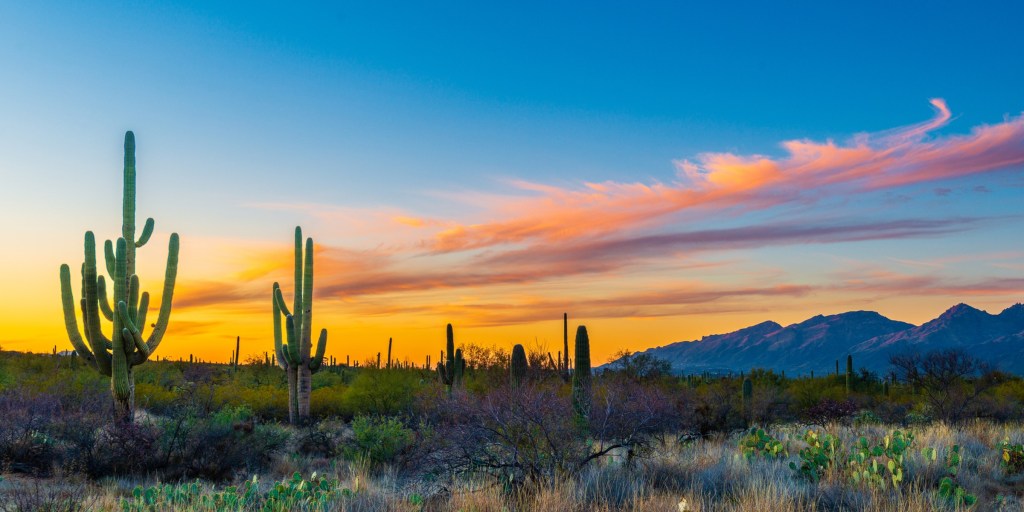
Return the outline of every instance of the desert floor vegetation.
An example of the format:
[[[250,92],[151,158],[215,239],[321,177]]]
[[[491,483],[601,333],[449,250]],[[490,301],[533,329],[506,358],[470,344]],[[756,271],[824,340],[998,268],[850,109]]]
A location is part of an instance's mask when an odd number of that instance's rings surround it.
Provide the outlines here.
[[[137,412],[134,423],[113,422],[108,380],[72,356],[0,352],[0,510],[608,510],[689,510],[1021,510],[1024,491],[1024,434],[1020,419],[1021,380],[1010,375],[991,376],[977,395],[973,378],[955,383],[971,401],[953,420],[932,417],[927,391],[865,373],[854,377],[848,393],[846,376],[784,378],[762,369],[740,375],[671,375],[657,362],[633,360],[592,376],[587,417],[580,417],[572,384],[555,362],[531,353],[526,368],[511,369],[500,349],[465,346],[464,375],[450,391],[434,369],[366,364],[360,367],[326,366],[312,377],[311,419],[302,425],[290,425],[286,373],[258,358],[239,365],[153,360],[136,371]]]

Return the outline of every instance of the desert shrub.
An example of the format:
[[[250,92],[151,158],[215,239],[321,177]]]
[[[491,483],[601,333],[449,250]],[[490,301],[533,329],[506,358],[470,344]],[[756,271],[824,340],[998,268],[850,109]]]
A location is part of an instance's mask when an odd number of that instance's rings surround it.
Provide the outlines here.
[[[855,426],[878,425],[883,423],[883,419],[870,410],[865,409],[858,412],[853,416],[852,421]]]
[[[377,466],[394,462],[399,454],[410,447],[414,439],[414,432],[410,429],[398,417],[368,416],[357,416],[352,422],[353,437],[352,446],[346,450],[346,455],[349,459],[364,462],[372,466]]]
[[[805,410],[804,415],[805,420],[810,424],[823,426],[849,418],[857,411],[857,406],[850,400],[838,401],[830,399],[824,399],[815,405]]]
[[[156,447],[161,431],[150,423],[119,423],[105,425],[96,435],[92,458],[92,465],[89,469],[90,473],[96,476],[141,474],[156,465]]]
[[[348,405],[346,399],[346,391],[347,387],[343,384],[338,384],[334,385],[312,390],[310,399],[311,405],[311,413],[317,417],[323,418],[340,417],[349,415]]]
[[[413,405],[413,400],[419,387],[422,386],[420,377],[413,371],[389,371],[370,369],[365,369],[356,376],[346,391],[344,397],[348,413],[352,415],[397,415],[411,412]]]
[[[34,479],[29,483],[14,484],[6,485],[0,493],[0,512],[25,512],[32,511],[55,512],[74,512],[94,510],[96,498],[89,496],[87,485],[80,482],[62,478],[59,482],[43,482]]]
[[[294,435],[292,440],[294,447],[289,451],[306,456],[329,458],[336,456],[339,452],[342,433],[342,427],[334,422],[326,422],[322,421],[304,428]]]
[[[246,407],[226,407],[208,417],[201,417],[195,409],[184,408],[162,421],[160,467],[165,477],[178,479],[198,477],[213,481],[225,480],[237,474],[258,472],[268,466],[274,454],[284,446],[289,437],[288,431],[274,424],[258,424],[251,410]]]
[[[531,382],[516,389],[505,386],[479,396],[458,395],[440,400],[433,435],[422,442],[436,450],[428,464],[434,472],[441,474],[468,474],[491,477],[495,483],[509,490],[533,489],[577,474],[590,463],[611,455],[642,456],[651,436],[665,428],[674,416],[672,401],[654,388],[632,385],[617,386],[604,383],[595,386],[591,415],[583,427],[574,417],[571,399],[558,381]]]
[[[0,467],[8,471],[26,473],[37,475],[49,475],[57,458],[56,441],[51,437],[49,430],[55,417],[59,414],[60,404],[54,397],[48,395],[24,393],[16,388],[0,393],[0,415],[3,419],[0,423]]]
[[[692,399],[692,412],[688,422],[702,435],[718,431],[727,431],[739,428],[745,428],[746,424],[742,417],[738,402],[740,394],[740,383],[732,379],[724,379],[715,381],[709,384],[699,386],[694,392]]]

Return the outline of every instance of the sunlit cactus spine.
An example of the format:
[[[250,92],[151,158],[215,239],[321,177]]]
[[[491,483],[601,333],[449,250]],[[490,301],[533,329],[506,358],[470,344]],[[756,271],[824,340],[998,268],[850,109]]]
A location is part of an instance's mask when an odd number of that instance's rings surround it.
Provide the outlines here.
[[[449,394],[451,394],[453,387],[457,387],[461,383],[465,367],[465,363],[461,349],[455,349],[452,324],[447,324],[446,331],[446,351],[443,357],[444,361],[439,361],[437,365],[437,372],[441,381],[447,388]]]
[[[589,420],[591,405],[591,371],[589,339],[586,327],[581,325],[577,330],[575,341],[575,366],[572,376],[572,399],[575,417],[578,425],[585,427]]]
[[[304,423],[310,417],[310,401],[312,377],[322,366],[327,340],[327,329],[320,329],[315,354],[312,354],[312,309],[313,301],[314,255],[312,238],[307,238],[303,249],[301,227],[295,227],[294,268],[295,286],[292,310],[288,308],[279,284],[274,282],[272,292],[272,306],[276,360],[278,365],[287,372],[289,392],[289,419],[292,424]],[[282,340],[282,316],[285,320],[284,331],[287,340]]]
[[[510,365],[510,383],[513,388],[520,388],[526,379],[527,367],[527,357],[524,347],[520,344],[516,344],[512,349]]]
[[[70,267],[65,264],[60,267],[61,296],[66,329],[73,348],[102,374],[110,377],[117,421],[130,422],[134,420],[135,392],[133,368],[145,362],[159,346],[168,326],[178,265],[179,237],[175,232],[170,235],[159,315],[148,336],[144,337],[150,296],[147,292],[140,292],[139,278],[136,274],[136,250],[148,242],[153,232],[154,220],[148,218],[141,232],[136,238],[136,174],[134,133],[127,131],[124,140],[124,157],[121,237],[114,242],[105,241],[105,269],[113,285],[113,302],[107,297],[106,280],[97,267],[95,236],[90,230],[84,234],[84,262],[81,268],[81,298],[76,308],[72,289]],[[112,324],[108,336],[101,325],[100,314]],[[76,309],[81,311],[84,336],[79,332]]]

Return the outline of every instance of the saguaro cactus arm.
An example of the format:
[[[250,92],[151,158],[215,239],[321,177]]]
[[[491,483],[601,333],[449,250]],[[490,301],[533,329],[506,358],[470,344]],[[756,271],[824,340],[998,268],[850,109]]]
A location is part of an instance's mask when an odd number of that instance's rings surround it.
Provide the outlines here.
[[[276,362],[284,370],[288,370],[288,363],[285,354],[287,349],[282,339],[281,310],[278,297],[280,294],[279,284],[275,282],[272,293],[272,305]]]
[[[135,243],[135,248],[140,248],[144,246],[149,240],[154,230],[155,223],[153,218],[148,218],[145,224],[142,232],[139,238]]]
[[[147,342],[150,353],[154,352],[161,342],[166,331],[171,311],[178,264],[179,244],[179,238],[177,233],[172,233],[170,237],[166,267],[160,307],[156,323],[154,325]],[[139,364],[145,361],[146,357],[140,357],[135,364]]]
[[[71,343],[76,351],[87,361],[91,364],[95,365],[95,358],[83,339],[77,324],[76,309],[74,303],[73,292],[71,287],[70,268],[66,263],[60,266],[60,279],[62,298],[62,304],[65,322],[65,326]]]
[[[310,360],[310,370],[314,373],[319,370],[322,365],[326,348],[327,336],[327,329],[321,329],[317,343],[317,346],[315,354]]]

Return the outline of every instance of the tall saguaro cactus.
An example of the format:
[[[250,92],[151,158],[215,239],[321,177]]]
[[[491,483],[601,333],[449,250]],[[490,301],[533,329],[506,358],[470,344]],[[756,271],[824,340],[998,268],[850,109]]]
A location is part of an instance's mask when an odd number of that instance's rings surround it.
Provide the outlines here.
[[[753,385],[752,380],[748,377],[743,379],[742,384],[742,399],[743,413],[748,421],[748,423],[750,418],[752,409]]]
[[[441,381],[447,388],[449,396],[452,392],[453,387],[457,387],[462,379],[465,367],[465,363],[461,349],[455,349],[452,324],[448,323],[446,329],[446,351],[444,355],[444,361],[439,361],[437,365],[437,371]]]
[[[847,359],[846,374],[846,391],[848,395],[852,390],[853,368],[852,355],[848,355]]]
[[[510,364],[510,384],[512,388],[519,388],[526,379],[527,368],[528,364],[525,350],[522,344],[515,344],[512,350]]]
[[[581,324],[577,329],[575,341],[575,367],[572,374],[572,400],[577,423],[582,426],[586,425],[589,420],[591,402],[590,389],[591,371],[589,339],[586,327]]]
[[[289,310],[279,284],[275,281],[272,293],[275,349],[279,366],[287,372],[289,391],[289,419],[292,424],[303,422],[309,418],[312,374],[319,370],[323,362],[327,339],[327,329],[321,329],[318,340],[315,354],[312,354],[312,343],[313,263],[314,255],[312,238],[307,238],[303,252],[301,227],[296,227],[295,232],[294,274],[295,284],[293,308]],[[286,341],[282,340],[281,316],[285,319],[285,331]]]
[[[113,285],[113,302],[108,298],[105,278],[97,268],[95,238],[93,232],[87,230],[84,241],[84,261],[81,272],[81,298],[78,305],[81,312],[84,336],[79,331],[71,281],[70,267],[66,264],[60,267],[61,294],[66,329],[70,340],[76,351],[102,374],[110,377],[116,421],[131,422],[134,418],[135,386],[133,368],[145,362],[158,347],[166,331],[169,320],[178,264],[179,240],[177,233],[171,233],[159,314],[148,337],[144,337],[149,303],[149,292],[140,292],[140,282],[136,272],[136,251],[149,241],[154,229],[154,219],[148,218],[141,233],[136,239],[136,184],[135,139],[132,131],[125,133],[121,237],[114,242],[107,240],[104,246],[105,269]],[[111,324],[108,337],[101,324],[100,314]]]

